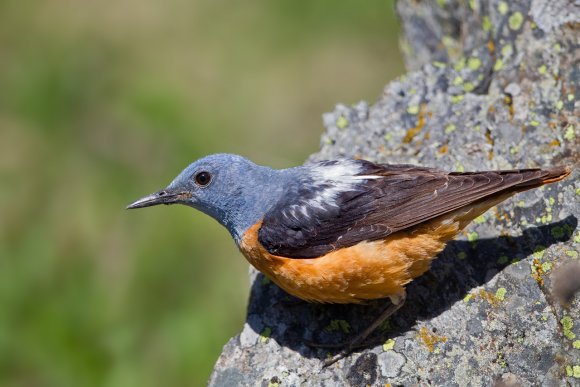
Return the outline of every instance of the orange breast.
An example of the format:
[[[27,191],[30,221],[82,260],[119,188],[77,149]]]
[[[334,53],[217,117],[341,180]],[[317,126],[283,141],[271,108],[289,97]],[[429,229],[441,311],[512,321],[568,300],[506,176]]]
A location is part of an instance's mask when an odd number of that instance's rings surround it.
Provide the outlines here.
[[[378,241],[365,241],[354,246],[336,250],[318,258],[301,259],[289,258],[270,254],[258,241],[258,231],[262,223],[260,221],[246,232],[240,246],[241,251],[250,263],[288,293],[308,301],[328,303],[356,303],[366,300],[398,296],[404,293],[404,286],[414,278],[429,270],[430,262],[444,247],[446,242],[451,239],[460,231],[462,223],[449,219],[443,219],[436,222],[431,222],[410,232],[400,232]]]

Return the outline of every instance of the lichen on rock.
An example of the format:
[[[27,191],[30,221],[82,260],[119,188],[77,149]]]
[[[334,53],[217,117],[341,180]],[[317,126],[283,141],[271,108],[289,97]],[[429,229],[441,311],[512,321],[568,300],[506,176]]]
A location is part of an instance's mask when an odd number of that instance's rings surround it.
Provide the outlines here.
[[[407,304],[371,337],[374,343],[324,370],[320,363],[330,352],[306,346],[305,341],[340,342],[367,325],[389,302],[378,301],[365,305],[315,305],[297,302],[252,269],[252,289],[245,329],[225,346],[210,379],[210,385],[331,385],[485,385],[508,380],[524,385],[556,385],[578,383],[580,322],[579,295],[566,308],[554,300],[552,272],[579,256],[580,236],[577,225],[580,214],[580,33],[580,11],[577,3],[564,0],[470,1],[425,1],[401,0],[396,3],[403,27],[408,74],[386,85],[382,97],[373,104],[341,105],[323,117],[326,130],[321,141],[321,150],[309,160],[330,159],[340,157],[360,157],[379,162],[420,164],[450,170],[507,169],[567,164],[574,167],[572,176],[560,183],[517,195],[469,226],[464,236],[449,244],[427,273],[408,286]],[[431,341],[432,351],[420,336],[443,339]],[[267,341],[262,333],[268,328]]]

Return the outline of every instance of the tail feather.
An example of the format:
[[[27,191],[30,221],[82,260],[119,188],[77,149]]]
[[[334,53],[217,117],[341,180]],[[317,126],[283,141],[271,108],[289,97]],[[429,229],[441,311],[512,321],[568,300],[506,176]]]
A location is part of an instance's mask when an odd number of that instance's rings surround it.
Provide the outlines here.
[[[467,226],[472,220],[485,212],[492,207],[504,201],[515,194],[559,181],[567,177],[571,173],[572,169],[568,166],[559,166],[543,169],[522,169],[516,170],[494,171],[492,173],[501,175],[504,180],[505,188],[498,191],[475,202],[470,205],[451,213],[449,217],[460,223],[459,230]]]
[[[572,171],[569,166],[560,166],[543,169],[529,170],[517,170],[513,172],[522,174],[522,182],[513,187],[517,192],[521,192],[530,189],[539,187],[546,184],[557,182],[567,177]]]

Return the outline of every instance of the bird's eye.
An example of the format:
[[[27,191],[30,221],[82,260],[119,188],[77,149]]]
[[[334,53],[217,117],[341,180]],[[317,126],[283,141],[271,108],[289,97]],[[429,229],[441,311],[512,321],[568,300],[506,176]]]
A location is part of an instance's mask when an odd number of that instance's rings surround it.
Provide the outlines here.
[[[211,176],[209,172],[203,171],[201,172],[200,172],[195,175],[195,179],[196,183],[200,186],[205,186],[209,184],[211,180]]]

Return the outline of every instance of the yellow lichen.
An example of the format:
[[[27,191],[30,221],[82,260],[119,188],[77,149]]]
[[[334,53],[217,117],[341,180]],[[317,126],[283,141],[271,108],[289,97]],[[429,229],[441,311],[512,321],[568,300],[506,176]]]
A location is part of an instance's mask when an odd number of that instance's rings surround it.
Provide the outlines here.
[[[544,270],[540,261],[537,257],[533,261],[531,266],[532,276],[540,286],[544,286],[544,281],[542,276],[545,274]]]
[[[385,352],[393,349],[395,345],[396,341],[392,339],[388,339],[383,345],[383,349]]]
[[[418,116],[418,121],[416,126],[412,128],[408,129],[407,133],[403,139],[403,143],[410,143],[417,134],[421,131],[425,124],[425,104],[421,104],[421,105],[420,109],[418,106],[417,110]],[[408,111],[408,113],[413,114]]]
[[[435,334],[430,332],[426,327],[422,327],[419,332],[417,336],[422,342],[424,346],[428,349],[429,352],[433,352],[436,344],[442,342],[446,342],[447,338],[443,336],[439,336]]]
[[[499,301],[495,294],[489,292],[483,289],[481,289],[477,295],[480,298],[484,300],[490,304],[491,305],[495,307],[499,305]]]

